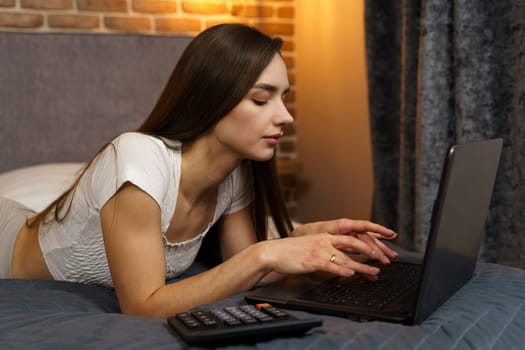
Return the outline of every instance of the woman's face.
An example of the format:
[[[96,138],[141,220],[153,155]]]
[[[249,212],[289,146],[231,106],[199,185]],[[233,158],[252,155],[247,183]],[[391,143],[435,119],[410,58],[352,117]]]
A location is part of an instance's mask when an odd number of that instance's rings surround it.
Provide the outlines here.
[[[262,161],[271,159],[280,140],[283,135],[283,130],[286,125],[293,122],[293,118],[286,109],[283,99],[289,90],[289,85],[286,67],[280,55],[276,54],[247,94],[235,108],[218,122],[214,129],[214,134],[220,143],[233,152],[235,156],[241,159],[248,159]]]

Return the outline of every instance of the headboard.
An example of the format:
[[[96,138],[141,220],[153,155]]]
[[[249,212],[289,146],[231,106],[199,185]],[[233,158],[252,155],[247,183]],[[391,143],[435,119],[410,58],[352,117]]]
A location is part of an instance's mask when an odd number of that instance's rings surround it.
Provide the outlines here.
[[[192,38],[184,36],[170,36],[127,34],[32,33],[0,32],[0,173],[11,169],[44,163],[61,162],[83,162],[89,160],[102,145],[121,132],[136,129],[149,113],[183,50]]]

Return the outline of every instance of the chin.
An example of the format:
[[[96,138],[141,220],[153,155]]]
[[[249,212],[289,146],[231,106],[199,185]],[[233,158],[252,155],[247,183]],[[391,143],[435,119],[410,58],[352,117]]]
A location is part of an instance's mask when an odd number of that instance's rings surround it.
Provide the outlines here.
[[[271,160],[275,153],[275,150],[270,151],[272,152],[260,152],[257,154],[253,154],[249,157],[248,158],[255,161],[259,161],[261,162]]]

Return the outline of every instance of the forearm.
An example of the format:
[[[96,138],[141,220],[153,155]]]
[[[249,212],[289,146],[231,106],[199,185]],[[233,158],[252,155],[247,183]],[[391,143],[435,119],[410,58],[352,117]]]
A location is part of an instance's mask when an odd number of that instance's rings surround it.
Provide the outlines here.
[[[368,224],[362,224],[365,234],[335,234],[329,233],[309,234],[298,237],[264,241],[252,244],[213,269],[170,285],[165,284],[160,275],[152,278],[146,274],[142,279],[150,282],[140,287],[140,278],[131,284],[123,285],[121,308],[124,313],[146,315],[158,317],[166,317],[193,307],[223,299],[237,293],[249,290],[261,280],[268,281],[275,280],[281,274],[301,274],[318,271],[322,271],[336,275],[347,277],[357,273],[372,277],[376,276],[380,270],[376,267],[370,266],[354,260],[343,252],[349,251],[361,253],[372,259],[376,259],[384,263],[389,263],[388,257],[393,258],[397,254],[367,233]],[[149,270],[158,270],[159,264],[152,266]],[[128,276],[128,282],[137,276]],[[121,274],[125,275],[126,269],[122,269]]]
[[[196,306],[224,299],[230,296],[250,289],[262,279],[270,271],[264,257],[263,247],[259,243],[247,248],[218,266],[199,274],[174,283],[162,286],[149,296],[146,301],[137,307],[123,310],[124,313],[147,315],[155,317],[164,318],[189,309]]]

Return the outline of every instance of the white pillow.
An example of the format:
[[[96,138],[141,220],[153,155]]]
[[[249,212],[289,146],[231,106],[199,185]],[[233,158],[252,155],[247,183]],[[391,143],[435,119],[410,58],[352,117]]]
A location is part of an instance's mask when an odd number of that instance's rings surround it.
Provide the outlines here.
[[[50,163],[45,164],[21,168],[2,173],[0,173],[0,197],[5,197],[16,201],[38,212],[46,208],[50,203],[61,195],[71,185],[78,175],[85,163]],[[278,237],[277,231],[272,219],[268,217],[268,228],[270,232],[270,237],[274,238]],[[299,226],[300,222],[292,221],[294,228]]]
[[[85,163],[51,163],[21,168],[13,170],[0,174],[0,197],[6,197],[16,201],[38,212],[46,208],[50,203],[61,195],[73,182]]]

